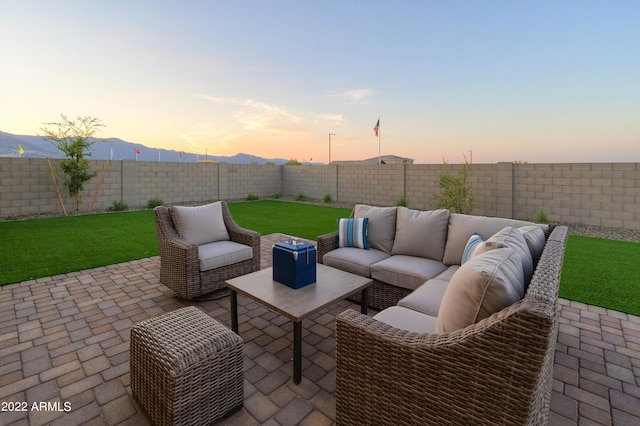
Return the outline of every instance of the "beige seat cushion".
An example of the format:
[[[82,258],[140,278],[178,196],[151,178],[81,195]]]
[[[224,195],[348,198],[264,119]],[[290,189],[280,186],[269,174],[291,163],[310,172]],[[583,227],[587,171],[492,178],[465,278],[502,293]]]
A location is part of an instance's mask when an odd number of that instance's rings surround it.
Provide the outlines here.
[[[435,260],[412,256],[398,255],[395,255],[376,263],[371,266],[371,277],[376,280],[402,288],[413,290],[417,288],[429,279],[443,272],[447,267],[443,264]]]
[[[370,247],[390,254],[393,246],[396,227],[396,207],[376,207],[364,205],[356,205],[354,209],[354,218],[369,218],[367,236]]]
[[[219,241],[229,240],[229,235],[223,220],[221,202],[216,202],[210,204],[192,207],[188,206],[173,206],[169,208],[170,215],[176,229],[180,237],[191,243],[198,245]]]
[[[328,266],[365,277],[371,277],[371,265],[372,265],[387,258],[391,255],[382,251],[375,249],[366,250],[352,247],[344,247],[330,251],[323,256],[323,263]]]
[[[437,318],[432,316],[426,315],[410,309],[398,306],[394,306],[387,308],[375,315],[373,318],[399,329],[406,330],[411,332],[433,334],[436,329]]]
[[[441,303],[449,283],[449,281],[437,279],[430,279],[411,293],[403,298],[398,302],[398,306],[400,306],[417,311],[437,318]]]
[[[478,247],[474,253],[474,257],[482,254],[494,249],[504,247],[510,247],[515,249],[517,253],[521,255],[524,274],[524,281],[527,286],[533,274],[534,267],[532,257],[528,246],[521,231],[516,228],[510,227],[505,227],[492,236]],[[520,297],[524,297],[524,290]]]
[[[219,241],[217,242],[209,243],[198,246],[198,251],[200,263],[200,270],[205,271],[214,269],[254,258],[253,257],[253,251],[252,247],[231,241]]]
[[[398,207],[397,214],[395,238],[392,250],[392,255],[405,255],[421,257],[436,260],[441,262],[444,254],[445,245],[447,237],[449,217],[450,214],[448,210],[442,209],[427,211],[421,211],[405,208],[407,207]]]
[[[449,332],[469,326],[497,312],[521,299],[520,295],[524,290],[524,275],[522,266],[521,257],[513,248],[506,247],[495,249],[474,257],[459,268],[450,281],[441,303],[438,316],[436,329],[438,333]]]

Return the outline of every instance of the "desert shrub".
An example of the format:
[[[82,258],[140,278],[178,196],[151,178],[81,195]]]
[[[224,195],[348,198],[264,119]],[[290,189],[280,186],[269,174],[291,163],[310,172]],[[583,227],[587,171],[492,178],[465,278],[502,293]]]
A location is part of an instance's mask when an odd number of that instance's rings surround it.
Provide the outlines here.
[[[456,175],[452,174],[452,168],[448,163],[444,162],[442,172],[435,183],[439,187],[441,191],[435,198],[435,207],[447,209],[454,213],[470,214],[477,205],[473,191],[469,180],[469,176],[471,172],[471,164],[465,161]]]
[[[548,216],[546,212],[542,209],[540,209],[540,210],[536,212],[534,220],[534,222],[541,223],[549,223],[550,221]]]
[[[254,201],[259,200],[259,198],[256,194],[252,193],[249,193],[246,199],[249,201]]]
[[[125,211],[129,209],[129,207],[126,203],[118,201],[113,201],[111,205],[107,208],[107,210],[112,212],[119,211]]]
[[[323,199],[325,203],[331,203],[333,200],[331,194],[327,193],[326,193],[323,198]]]
[[[272,195],[272,198],[276,199],[280,199],[282,196],[282,194],[280,193],[276,193]]]
[[[295,197],[295,201],[306,201],[307,199],[307,195],[305,193],[301,192]]]
[[[153,198],[148,200],[147,205],[148,209],[153,209],[156,207],[164,205],[164,201],[158,198]]]
[[[405,197],[404,196],[400,196],[396,201],[395,205],[398,206],[408,207],[408,203]]]

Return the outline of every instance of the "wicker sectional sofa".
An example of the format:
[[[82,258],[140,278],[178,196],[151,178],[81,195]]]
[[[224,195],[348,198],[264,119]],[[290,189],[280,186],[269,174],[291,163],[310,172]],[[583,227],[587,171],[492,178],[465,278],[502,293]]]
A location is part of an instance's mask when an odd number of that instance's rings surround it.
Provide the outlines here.
[[[319,262],[355,273],[369,273],[374,280],[371,305],[381,311],[372,318],[350,310],[338,315],[336,327],[336,417],[338,424],[545,424],[548,420],[554,353],[558,324],[556,312],[557,295],[567,235],[567,227],[542,225],[508,219],[452,214],[445,210],[422,212],[401,207],[383,208],[357,205],[351,217],[368,217],[370,250],[340,246],[337,233],[318,237]],[[395,212],[395,230],[389,251],[385,251],[382,222],[393,217]],[[472,256],[468,256],[473,233],[478,234],[481,240]],[[367,264],[377,256],[382,259]]]

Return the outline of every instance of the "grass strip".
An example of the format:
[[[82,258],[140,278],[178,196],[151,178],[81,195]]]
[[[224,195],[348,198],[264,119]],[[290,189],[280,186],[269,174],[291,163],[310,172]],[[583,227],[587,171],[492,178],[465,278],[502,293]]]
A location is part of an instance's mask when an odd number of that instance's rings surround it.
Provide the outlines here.
[[[282,233],[298,237],[314,240],[320,235],[337,230],[337,219],[341,217],[348,217],[352,209],[273,200],[262,200],[249,202],[229,203],[229,208],[233,218],[242,227],[258,231],[262,236],[274,233]]]
[[[569,235],[565,254],[559,296],[563,298],[632,314],[640,316],[640,243],[581,236]]]

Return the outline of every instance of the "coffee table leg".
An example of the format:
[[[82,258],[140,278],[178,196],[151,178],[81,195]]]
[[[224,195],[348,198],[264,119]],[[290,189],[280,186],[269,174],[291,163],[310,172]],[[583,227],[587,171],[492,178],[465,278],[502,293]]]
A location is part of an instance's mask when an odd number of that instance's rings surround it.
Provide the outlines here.
[[[361,313],[363,314],[367,314],[368,312],[368,297],[369,289],[368,287],[364,289],[363,288],[361,295]]]
[[[293,357],[294,383],[298,385],[301,381],[302,347],[302,321],[293,321],[294,330]]]
[[[237,292],[231,289],[230,294],[231,315],[232,325],[232,329],[237,335],[238,333],[238,320],[237,297]]]

